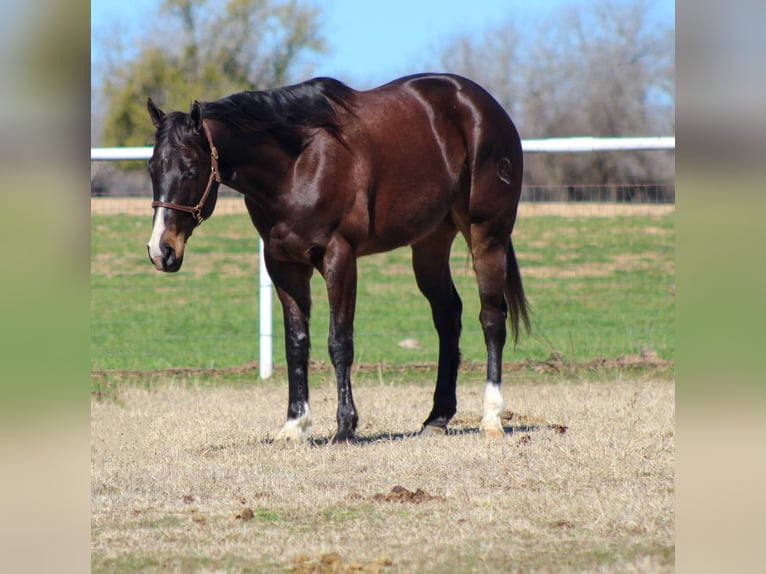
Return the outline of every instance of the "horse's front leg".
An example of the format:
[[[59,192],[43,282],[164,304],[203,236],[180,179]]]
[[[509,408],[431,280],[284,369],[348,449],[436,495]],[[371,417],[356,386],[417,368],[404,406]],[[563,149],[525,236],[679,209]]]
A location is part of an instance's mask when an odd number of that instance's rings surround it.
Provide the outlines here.
[[[287,421],[277,436],[277,440],[305,440],[310,436],[311,424],[311,415],[309,405],[308,366],[310,348],[309,323],[311,301],[310,286],[312,267],[273,261],[266,256],[267,267],[282,305],[285,330],[285,350],[288,373],[289,392],[287,416]]]
[[[350,376],[354,353],[353,334],[353,324],[355,311],[357,282],[357,270],[356,259],[348,242],[340,236],[335,236],[328,245],[323,260],[322,270],[327,286],[330,311],[330,326],[328,344],[330,357],[336,374],[338,397],[337,422],[337,431],[333,443],[354,441],[358,418],[358,414],[354,403]]]

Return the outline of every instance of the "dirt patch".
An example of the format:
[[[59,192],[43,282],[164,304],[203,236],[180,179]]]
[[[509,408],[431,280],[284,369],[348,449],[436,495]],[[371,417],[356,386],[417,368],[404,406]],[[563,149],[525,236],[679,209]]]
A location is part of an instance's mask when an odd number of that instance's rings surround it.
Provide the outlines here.
[[[91,215],[130,215],[151,217],[153,212],[151,205],[151,198],[91,197]],[[227,214],[246,213],[243,198],[239,197],[219,197],[216,203],[215,214]]]
[[[121,256],[110,253],[100,253],[91,257],[91,275],[102,275],[108,278],[112,278],[118,275],[134,275],[146,273],[146,269],[152,265],[149,262],[148,258],[129,255],[125,255]]]
[[[655,351],[648,349],[642,349],[639,355],[626,354],[615,358],[600,357],[586,361],[568,361],[559,353],[553,352],[548,359],[542,361],[526,359],[521,361],[503,361],[503,372],[516,372],[528,370],[539,372],[572,372],[582,368],[591,371],[625,369],[665,369],[673,367],[675,362],[661,358]],[[259,362],[254,360],[238,366],[223,368],[186,368],[182,367],[152,370],[91,370],[91,381],[96,382],[117,381],[134,378],[157,377],[242,375],[257,376],[259,369]],[[434,371],[439,367],[436,362],[413,362],[398,366],[385,365],[385,371],[403,372]],[[482,361],[463,361],[460,366],[460,373],[472,373],[483,372],[486,368],[486,363]],[[382,367],[379,363],[361,363],[354,363],[354,373],[379,373]],[[332,364],[322,360],[310,360],[311,371],[332,373]],[[285,375],[286,368],[280,365],[274,365],[275,376]]]
[[[569,202],[523,202],[519,204],[518,217],[550,216],[565,217],[602,217],[633,216],[640,215],[656,217],[664,216],[675,211],[675,204],[627,204],[605,203]]]
[[[521,202],[519,206],[518,214],[521,218],[531,216],[584,217],[606,217],[644,215],[657,217],[666,215],[675,211],[675,204],[634,204],[562,202]],[[91,214],[100,215],[114,215],[119,214],[152,216],[151,198],[132,198],[92,197],[91,202]],[[220,214],[228,214],[247,213],[242,197],[220,197],[217,201],[215,213]]]
[[[311,556],[306,554],[298,555],[289,571],[293,574],[336,574],[350,572],[358,572],[364,574],[379,574],[383,572],[385,568],[393,565],[392,559],[386,557],[378,558],[366,563],[362,562],[345,562],[342,556],[336,552],[331,553],[326,553],[316,556]]]
[[[184,270],[192,273],[196,279],[211,273],[217,273],[222,278],[239,277],[251,277],[255,281],[258,269],[258,253],[230,253],[221,258],[221,253],[194,253],[190,261],[185,265]],[[152,269],[151,265],[145,255],[141,257],[130,255],[117,255],[110,253],[101,253],[91,257],[91,274],[104,276],[110,278],[120,275],[142,275],[147,273],[147,269]]]
[[[519,413],[514,412],[510,410],[505,410],[501,416],[505,429],[514,432],[528,432],[532,430],[552,430],[558,434],[564,434],[569,430],[567,426],[552,422],[542,417]],[[450,422],[451,429],[478,428],[482,417],[477,414],[471,416],[463,414],[455,416]],[[530,438],[528,434],[523,434],[520,439],[520,443],[524,444],[529,442]]]
[[[193,272],[195,277],[199,278],[211,273],[216,273],[223,277],[252,277],[254,282],[257,275],[259,262],[257,253],[227,253],[222,258],[221,253],[194,253],[194,256],[187,268]]]
[[[590,262],[586,264],[567,267],[561,265],[547,266],[525,266],[523,273],[524,277],[551,278],[606,277],[620,271],[631,271],[647,269],[656,269],[661,257],[655,253],[646,253],[638,254],[622,254],[615,257],[613,261],[600,263],[596,262]],[[672,273],[673,265],[671,261],[663,266],[668,273]],[[570,258],[577,257],[573,254]],[[560,259],[565,259],[562,255]]]
[[[432,495],[419,488],[413,492],[402,486],[398,485],[393,487],[389,493],[385,494],[375,494],[372,498],[373,501],[380,502],[390,502],[405,503],[420,504],[424,502],[435,501],[445,501],[446,497]]]

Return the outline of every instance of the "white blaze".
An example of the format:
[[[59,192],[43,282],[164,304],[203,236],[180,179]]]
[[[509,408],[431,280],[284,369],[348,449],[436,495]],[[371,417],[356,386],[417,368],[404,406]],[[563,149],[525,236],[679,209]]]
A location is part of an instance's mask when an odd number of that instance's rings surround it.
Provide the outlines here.
[[[165,217],[166,207],[158,207],[156,213],[151,236],[148,245],[150,258],[153,259],[163,256],[160,245],[160,241],[165,229]]]

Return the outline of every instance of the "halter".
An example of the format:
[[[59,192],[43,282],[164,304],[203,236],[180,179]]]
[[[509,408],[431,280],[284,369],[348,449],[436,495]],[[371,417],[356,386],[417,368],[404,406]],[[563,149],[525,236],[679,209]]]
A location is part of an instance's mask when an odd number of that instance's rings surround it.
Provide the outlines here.
[[[192,214],[199,226],[204,220],[202,213],[202,208],[212,189],[214,182],[221,183],[221,178],[218,166],[218,152],[212,141],[212,137],[207,122],[203,119],[202,124],[208,142],[211,149],[211,171],[205,191],[197,205],[193,207],[170,202],[152,201],[152,208],[163,207]]]

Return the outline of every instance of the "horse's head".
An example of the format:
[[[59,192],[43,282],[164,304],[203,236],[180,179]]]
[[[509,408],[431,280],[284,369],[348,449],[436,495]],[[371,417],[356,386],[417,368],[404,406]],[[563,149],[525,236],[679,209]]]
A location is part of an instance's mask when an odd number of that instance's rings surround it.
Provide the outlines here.
[[[165,114],[148,98],[147,109],[154,125],[157,129],[153,154],[148,163],[148,167],[153,187],[153,199],[154,217],[152,234],[148,244],[149,257],[159,271],[174,272],[180,269],[183,259],[185,244],[196,226],[211,215],[215,206],[220,178],[217,163],[217,153],[208,129],[202,119],[201,105],[197,102],[193,104],[190,113],[172,112]]]

